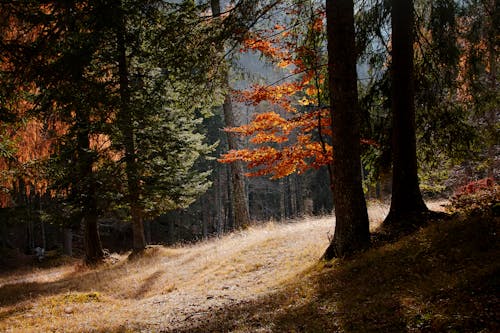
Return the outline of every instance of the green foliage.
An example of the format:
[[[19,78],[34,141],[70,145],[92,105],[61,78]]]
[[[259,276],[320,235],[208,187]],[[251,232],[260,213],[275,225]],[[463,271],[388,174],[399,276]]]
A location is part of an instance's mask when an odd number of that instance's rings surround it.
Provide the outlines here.
[[[188,206],[211,185],[208,180],[209,170],[199,171],[192,167],[215,148],[204,143],[205,139],[199,130],[202,118],[208,116],[220,93],[217,82],[220,78],[212,63],[217,51],[207,39],[212,37],[209,25],[198,22],[201,9],[189,0],[176,5],[153,1],[146,10],[141,1],[123,2],[120,9],[124,16],[124,26],[117,29],[117,39],[120,44],[120,32],[126,34],[126,69],[130,82],[126,87],[120,80],[120,89],[126,89],[130,94],[130,98],[122,99],[117,121],[112,127],[113,150],[118,154],[127,146],[127,136],[133,135],[134,147],[134,160],[119,161],[118,166],[128,171],[122,172],[115,185],[131,195],[132,189],[122,187],[127,183],[125,177],[136,177],[140,186],[138,193],[142,214],[149,218],[153,218],[167,211]],[[116,202],[120,205],[132,205],[125,196]],[[135,163],[131,168],[121,162]],[[120,57],[118,49],[114,57]]]
[[[142,186],[141,201],[148,217],[156,216],[164,211],[188,205],[209,187],[208,171],[196,172],[193,168],[195,163],[206,156],[214,148],[204,143],[204,137],[200,132],[201,119],[209,115],[213,105],[220,101],[220,76],[214,62],[217,49],[212,41],[218,38],[217,31],[211,22],[199,19],[205,6],[198,6],[192,1],[172,2],[126,0],[112,3],[97,1],[53,2],[49,10],[45,10],[41,1],[31,2],[24,7],[3,4],[1,8],[13,14],[19,29],[35,31],[33,40],[27,41],[21,37],[0,40],[8,51],[5,56],[17,70],[17,78],[7,71],[0,71],[5,83],[31,85],[38,89],[17,92],[9,101],[24,98],[33,102],[32,107],[27,111],[47,124],[59,123],[64,129],[58,135],[52,156],[39,170],[48,181],[54,197],[46,207],[43,219],[55,222],[80,221],[86,198],[94,197],[100,216],[112,210],[114,215],[123,216],[127,195],[125,166],[122,157],[124,146],[123,128],[131,130],[136,144],[135,159],[139,166],[137,172]],[[130,98],[126,107],[131,122],[122,124],[119,70],[118,66],[120,37],[124,39]],[[13,148],[9,140],[2,140],[0,147],[1,157],[8,157]]]

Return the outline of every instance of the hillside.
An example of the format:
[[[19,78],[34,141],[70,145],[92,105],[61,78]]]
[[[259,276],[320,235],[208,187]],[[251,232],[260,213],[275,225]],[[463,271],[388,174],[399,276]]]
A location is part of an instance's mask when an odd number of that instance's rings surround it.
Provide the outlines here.
[[[437,222],[397,242],[379,247],[348,261],[317,262],[333,231],[333,217],[314,218],[283,224],[269,222],[240,232],[197,244],[174,247],[152,247],[141,257],[129,259],[125,255],[112,255],[105,265],[90,269],[73,262],[54,268],[36,268],[0,276],[0,331],[15,332],[227,332],[371,332],[494,332],[500,330],[500,310],[498,296],[500,266],[497,236],[499,224],[498,218],[451,219]],[[377,226],[385,214],[386,207],[375,205],[369,209],[373,227]]]

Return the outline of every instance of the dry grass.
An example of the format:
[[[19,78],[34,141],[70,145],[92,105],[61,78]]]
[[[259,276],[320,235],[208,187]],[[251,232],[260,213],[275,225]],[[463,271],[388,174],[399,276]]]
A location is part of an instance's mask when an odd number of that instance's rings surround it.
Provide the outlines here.
[[[151,247],[143,256],[132,259],[115,254],[113,262],[94,268],[85,268],[77,264],[70,264],[56,268],[38,269],[0,276],[0,331],[13,332],[216,332],[224,331],[243,332],[281,332],[378,331],[423,331],[437,321],[441,328],[466,320],[455,318],[458,300],[443,301],[451,312],[445,314],[433,308],[437,303],[428,300],[457,289],[457,295],[463,292],[460,286],[478,282],[483,277],[492,276],[497,269],[498,248],[492,245],[479,253],[476,248],[480,242],[473,242],[464,252],[454,253],[456,246],[450,239],[439,245],[443,230],[449,236],[459,224],[448,226],[432,226],[400,242],[375,249],[349,262],[336,261],[325,264],[318,261],[333,231],[333,217],[317,218],[283,224],[269,223],[198,244],[174,247]],[[388,208],[379,203],[370,205],[370,215],[373,226],[379,225]],[[470,237],[470,230],[459,235]],[[443,266],[450,270],[442,272]],[[466,226],[462,220],[460,228]]]
[[[309,219],[288,224],[269,223],[249,228],[243,231],[193,245],[174,247],[151,247],[140,257],[128,260],[126,255],[114,255],[115,262],[92,269],[73,264],[51,269],[36,269],[0,277],[0,331],[26,332],[31,331],[73,331],[112,330],[146,328],[154,331],[174,327],[187,319],[205,313],[215,306],[221,307],[245,300],[250,300],[277,290],[283,285],[317,262],[328,241],[327,234],[332,228],[332,218],[328,217],[321,219]],[[90,294],[100,295],[91,301],[74,301],[83,298]]]

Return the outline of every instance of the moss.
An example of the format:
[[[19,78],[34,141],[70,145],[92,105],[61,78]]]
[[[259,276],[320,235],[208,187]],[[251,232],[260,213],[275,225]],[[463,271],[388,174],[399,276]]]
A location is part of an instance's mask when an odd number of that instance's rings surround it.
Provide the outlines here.
[[[85,293],[72,293],[64,295],[61,297],[61,301],[65,303],[84,303],[95,302],[99,302],[103,299],[102,298],[101,294],[97,292],[89,292]]]

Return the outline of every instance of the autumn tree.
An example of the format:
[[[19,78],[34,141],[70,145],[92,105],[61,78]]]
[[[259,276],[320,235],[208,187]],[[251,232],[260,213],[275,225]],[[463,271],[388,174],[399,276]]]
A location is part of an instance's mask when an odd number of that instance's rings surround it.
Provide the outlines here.
[[[104,115],[99,113],[102,94],[102,83],[88,69],[92,63],[91,55],[98,46],[95,32],[99,29],[98,16],[99,8],[85,4],[52,2],[48,3],[33,2],[21,5],[16,3],[3,5],[15,19],[11,28],[18,29],[19,33],[13,36],[8,36],[2,41],[6,51],[5,56],[11,69],[15,69],[15,77],[10,71],[4,71],[10,85],[21,88],[12,100],[23,98],[29,102],[29,112],[46,124],[53,122],[60,123],[65,130],[64,138],[58,148],[68,152],[64,170],[73,173],[71,179],[65,187],[64,191],[70,192],[85,227],[85,252],[88,263],[98,261],[103,255],[97,229],[97,211],[96,182],[94,168],[97,155],[91,144],[92,137],[97,134],[96,121]]]
[[[307,21],[304,31],[295,31],[283,25],[275,24],[275,29],[249,33],[243,44],[242,51],[255,51],[261,54],[276,67],[289,71],[291,80],[280,80],[271,85],[263,84],[254,84],[248,89],[237,92],[239,101],[254,106],[263,105],[264,112],[256,113],[249,124],[226,130],[232,133],[249,137],[250,146],[237,150],[232,150],[222,156],[220,162],[244,161],[250,170],[248,176],[269,176],[276,179],[288,176],[294,173],[303,173],[312,168],[319,168],[329,163],[332,158],[329,137],[331,136],[330,117],[325,104],[324,74],[320,52],[321,44],[316,45],[316,49],[308,44],[308,39],[322,34],[324,14],[321,9],[315,8],[312,16],[300,17],[300,20]],[[305,9],[300,6],[298,10],[289,12],[290,16],[298,15]]]
[[[231,198],[232,211],[234,216],[234,227],[238,228],[250,224],[250,218],[248,210],[248,206],[245,185],[243,177],[243,168],[240,161],[236,161],[230,164],[231,192],[230,198]],[[236,125],[232,102],[231,92],[227,91],[224,97],[224,101],[222,107],[224,118],[225,127],[235,127]],[[213,17],[220,20],[221,10],[220,0],[211,0],[211,6]],[[228,149],[233,150],[238,148],[236,139],[233,134],[227,134],[227,141]],[[225,89],[229,91],[229,73],[227,73],[224,81]],[[222,40],[218,51],[222,54],[224,53],[224,44]]]
[[[317,50],[297,45],[291,53],[288,48],[279,47],[279,43],[254,36],[246,41],[248,47],[257,49],[271,59],[277,59],[276,64],[285,68],[294,63],[295,68],[293,72],[302,74],[301,79],[294,82],[286,82],[271,86],[254,86],[251,90],[243,92],[243,98],[256,104],[262,101],[278,106],[290,114],[284,116],[272,111],[256,115],[250,124],[229,131],[253,137],[249,141],[257,146],[230,152],[220,160],[225,162],[237,159],[247,162],[248,166],[255,169],[250,175],[270,175],[274,178],[280,178],[295,172],[305,172],[308,168],[326,165],[333,161],[333,190],[337,221],[334,239],[324,255],[326,259],[348,255],[365,248],[369,245],[368,217],[361,184],[360,141],[359,129],[360,125],[360,111],[357,104],[356,55],[354,44],[353,2],[345,1],[338,4],[327,4],[329,67],[328,65],[329,82],[328,89],[332,107],[329,110],[321,106],[321,100],[326,101],[321,92],[323,88],[320,67],[320,62],[309,60],[317,57]],[[320,11],[311,21],[310,31],[323,30],[323,18]],[[312,106],[312,111],[300,112],[295,105]],[[333,148],[325,138],[333,134]],[[303,94],[301,99],[294,96]]]

